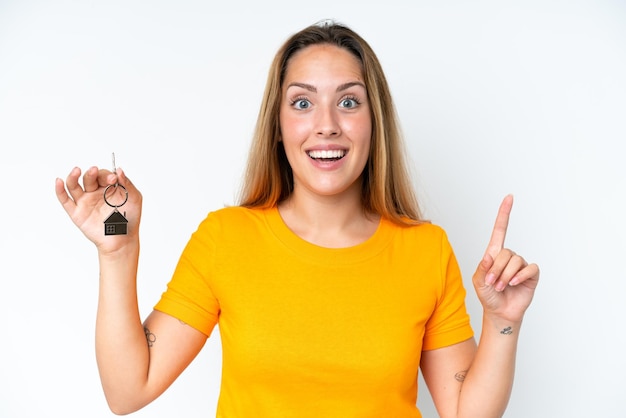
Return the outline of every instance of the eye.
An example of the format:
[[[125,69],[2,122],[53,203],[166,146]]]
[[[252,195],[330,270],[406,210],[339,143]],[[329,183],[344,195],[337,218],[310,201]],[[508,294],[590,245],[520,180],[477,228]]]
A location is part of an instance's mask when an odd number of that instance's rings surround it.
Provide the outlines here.
[[[351,97],[346,97],[341,100],[338,106],[349,109],[357,107],[360,103],[360,101],[355,97],[349,96]]]
[[[295,107],[297,109],[303,110],[308,109],[311,105],[311,103],[308,99],[304,98],[297,98],[291,101],[291,106]]]

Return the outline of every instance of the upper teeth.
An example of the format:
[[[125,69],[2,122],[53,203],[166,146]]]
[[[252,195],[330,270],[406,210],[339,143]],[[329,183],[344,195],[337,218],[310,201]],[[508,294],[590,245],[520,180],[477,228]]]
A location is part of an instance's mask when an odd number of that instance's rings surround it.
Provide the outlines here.
[[[340,158],[344,156],[345,154],[345,150],[313,150],[308,153],[311,158],[321,159],[332,158]]]

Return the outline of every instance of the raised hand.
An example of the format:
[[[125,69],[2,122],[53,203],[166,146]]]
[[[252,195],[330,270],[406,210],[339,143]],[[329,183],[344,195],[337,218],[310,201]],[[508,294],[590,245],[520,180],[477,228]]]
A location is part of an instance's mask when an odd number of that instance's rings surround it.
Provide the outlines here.
[[[537,264],[528,264],[524,258],[504,246],[511,211],[513,203],[513,197],[509,195],[504,198],[500,206],[490,240],[485,253],[474,274],[473,281],[476,292],[486,314],[493,315],[508,321],[521,321],[526,310],[531,303],[540,273]]]
[[[84,234],[90,240],[97,246],[100,251],[111,252],[118,250],[127,244],[136,242],[138,238],[138,231],[141,214],[142,200],[141,194],[134,186],[122,170],[118,168],[115,173],[108,170],[91,167],[84,173],[82,186],[78,183],[82,171],[78,168],[74,168],[69,174],[65,183],[60,179],[56,179],[55,190],[57,198],[73,222]],[[118,209],[121,213],[125,213],[128,220],[128,235],[104,236],[104,220],[115,210],[104,201],[104,191],[107,186],[118,183],[124,187],[128,193],[128,199],[124,205]],[[107,200],[114,205],[125,200],[125,194],[124,189],[111,187],[107,194]]]

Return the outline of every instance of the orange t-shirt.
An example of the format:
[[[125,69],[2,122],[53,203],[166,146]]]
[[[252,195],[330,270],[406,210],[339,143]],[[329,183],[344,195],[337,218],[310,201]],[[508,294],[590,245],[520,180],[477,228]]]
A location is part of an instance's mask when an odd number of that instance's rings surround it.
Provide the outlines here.
[[[465,292],[457,263],[444,231],[433,224],[403,227],[382,218],[375,234],[365,242],[350,248],[331,249],[316,246],[298,237],[284,223],[276,207],[265,210],[230,207],[210,213],[192,236],[182,254],[172,279],[155,308],[179,319],[209,336],[215,325],[219,324],[223,355],[221,388],[217,416],[227,418],[272,417],[342,417],[421,417],[417,406],[417,378],[422,350],[436,349],[463,341],[473,336],[465,304]]]

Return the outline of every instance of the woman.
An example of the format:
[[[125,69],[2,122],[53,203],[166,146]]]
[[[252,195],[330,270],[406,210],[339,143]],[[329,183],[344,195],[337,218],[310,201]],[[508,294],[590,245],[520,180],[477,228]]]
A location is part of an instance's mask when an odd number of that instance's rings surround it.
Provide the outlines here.
[[[73,169],[65,183],[57,178],[55,193],[72,220],[97,247],[100,266],[100,285],[96,332],[96,354],[104,391],[111,410],[121,415],[141,408],[159,396],[197,355],[218,323],[223,351],[223,373],[217,417],[421,417],[416,405],[418,372],[420,368],[441,417],[501,417],[511,393],[519,328],[539,278],[539,269],[503,246],[513,198],[507,196],[502,202],[488,248],[474,275],[473,284],[484,309],[480,343],[476,344],[465,307],[465,293],[455,257],[443,229],[422,220],[407,172],[395,111],[384,74],[374,52],[360,36],[343,25],[326,22],[296,32],[279,50],[270,69],[239,206],[220,209],[209,214],[189,240],[166,291],[143,324],[139,316],[136,291],[141,195],[121,169],[114,173],[93,167],[86,171],[80,186],[80,168]],[[104,236],[101,222],[110,209],[101,197],[106,186],[118,183],[127,190],[128,235]]]

